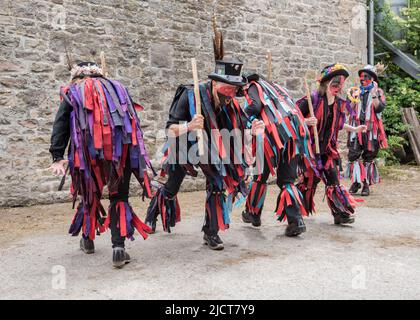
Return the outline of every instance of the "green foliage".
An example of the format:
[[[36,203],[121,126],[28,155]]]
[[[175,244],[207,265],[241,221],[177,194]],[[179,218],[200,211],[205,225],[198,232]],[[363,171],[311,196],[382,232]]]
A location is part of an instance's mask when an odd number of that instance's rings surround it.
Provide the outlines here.
[[[402,40],[396,41],[396,44],[409,53],[413,55],[418,58],[420,57],[420,0],[411,0],[409,3],[409,7],[402,9],[401,12],[403,19],[398,19],[398,23],[403,35]]]
[[[379,7],[378,0],[375,0],[375,14],[381,17],[380,21],[375,21],[375,30],[384,37],[405,52],[413,55],[419,58],[420,53],[419,49],[420,45],[420,0],[413,0],[409,1],[409,6],[400,10],[401,17],[393,13],[391,10],[389,1],[385,1],[383,6]],[[378,43],[378,48],[382,48],[382,45]]]
[[[394,164],[399,163],[397,153],[405,146],[409,146],[407,132],[408,126],[402,123],[402,108],[414,107],[417,112],[420,113],[420,82],[410,77],[396,65],[392,61],[390,55],[381,56],[381,62],[387,66],[386,77],[380,79],[380,86],[385,92],[387,101],[387,105],[382,115],[385,128],[388,138],[389,149],[380,151],[380,156],[385,158],[387,164]],[[381,13],[381,20],[375,23],[375,30],[402,50],[415,56],[419,57],[420,33],[420,0],[411,0],[409,7],[401,10],[402,19],[392,12],[390,8],[389,2],[386,1],[382,9],[379,5],[377,0],[375,0],[375,13]],[[375,52],[387,52],[380,42],[375,41]]]
[[[380,20],[375,19],[375,23],[374,27],[375,31],[384,36],[387,40],[392,41],[396,40],[401,33],[401,26],[399,20],[401,19],[391,11],[390,3],[387,0],[382,7],[379,6],[378,1],[375,1],[375,13],[376,17],[380,17]]]
[[[388,136],[388,145],[389,145],[388,149],[381,149],[378,156],[385,159],[387,165],[392,165],[399,164],[399,160],[396,154],[401,150],[403,150],[404,146],[407,145],[407,140],[402,137],[393,135],[389,135],[391,136]]]

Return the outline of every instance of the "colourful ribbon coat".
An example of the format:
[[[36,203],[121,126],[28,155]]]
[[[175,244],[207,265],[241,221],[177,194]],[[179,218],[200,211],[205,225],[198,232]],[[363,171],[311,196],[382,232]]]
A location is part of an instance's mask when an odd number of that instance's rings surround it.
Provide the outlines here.
[[[367,133],[358,132],[360,133],[350,132],[348,136],[349,142],[349,146],[356,139],[360,145],[363,145],[363,140],[362,138],[363,134],[366,134],[367,140],[367,150],[372,151],[374,146],[373,145],[373,140],[378,140],[380,148],[387,148],[388,146],[387,139],[383,124],[382,118],[382,114],[380,111],[379,113],[375,112],[375,107],[371,91],[367,91],[363,94],[368,94],[368,96],[365,110],[363,111],[363,99],[359,99],[359,101],[354,104],[354,108],[349,116],[349,125],[357,127],[358,126],[364,124],[367,126]],[[362,111],[365,113],[365,120],[363,124],[360,119]]]
[[[103,193],[103,187],[108,184],[109,193],[115,193],[119,181],[122,177],[125,165],[129,162],[132,171],[143,188],[143,196],[151,196],[150,181],[147,170],[153,169],[144,144],[140,121],[134,108],[142,108],[133,103],[126,88],[117,81],[99,77],[88,78],[61,89],[61,98],[71,105],[72,109],[70,116],[70,137],[71,141],[68,154],[70,173],[72,178],[71,189],[74,204],[80,195],[81,202],[76,212],[69,232],[75,236],[82,230],[84,235],[91,239],[95,238],[95,232],[103,233],[109,224],[109,216],[105,221],[106,213],[100,201]],[[135,228],[146,238],[145,230],[149,228],[140,221],[129,206],[120,207],[120,225],[123,235],[132,238]]]
[[[263,149],[265,158],[270,170],[271,174],[275,176],[275,169],[281,158],[281,154],[287,152],[289,160],[298,155],[312,157],[312,150],[310,144],[310,139],[309,132],[299,108],[296,107],[291,97],[285,89],[275,83],[261,79],[258,81],[251,81],[249,85],[254,85],[257,87],[260,100],[263,105],[259,118],[265,125],[265,138],[263,142]],[[247,90],[244,91],[247,102],[245,108],[252,102],[248,95]]]

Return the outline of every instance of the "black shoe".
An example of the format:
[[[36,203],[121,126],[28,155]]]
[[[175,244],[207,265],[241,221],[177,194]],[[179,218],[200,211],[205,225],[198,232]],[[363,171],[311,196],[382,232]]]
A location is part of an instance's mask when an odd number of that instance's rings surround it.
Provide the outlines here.
[[[354,182],[351,186],[349,190],[349,193],[352,194],[356,194],[361,186],[361,184],[357,182]]]
[[[369,186],[368,183],[364,183],[363,188],[361,194],[363,196],[369,196],[370,194]]]
[[[258,227],[261,226],[261,217],[260,215],[252,214],[246,211],[243,211],[242,214],[242,218],[243,222],[247,223],[251,223],[254,227]]]
[[[304,232],[306,232],[306,226],[303,221],[303,219],[301,219],[296,222],[291,222],[287,227],[285,233],[286,236],[290,237],[294,237],[299,235]]]
[[[89,254],[93,254],[94,252],[94,244],[93,240],[87,239],[86,239],[82,237],[80,240],[80,248],[84,253]]]
[[[210,249],[215,250],[223,250],[224,248],[223,242],[217,234],[215,235],[208,235],[205,233],[203,237],[204,243],[204,244],[209,246]]]
[[[334,216],[334,222],[336,225],[345,224],[350,224],[354,223],[355,219],[354,216],[351,216],[343,213],[339,213],[335,215]]]
[[[123,266],[131,261],[129,254],[125,252],[125,249],[121,247],[115,247],[113,250],[113,266],[116,268],[122,268]]]
[[[146,221],[146,225],[148,225],[151,229],[151,231],[146,232],[149,234],[154,234],[156,231],[156,224],[157,220],[156,219],[153,223],[147,222]]]

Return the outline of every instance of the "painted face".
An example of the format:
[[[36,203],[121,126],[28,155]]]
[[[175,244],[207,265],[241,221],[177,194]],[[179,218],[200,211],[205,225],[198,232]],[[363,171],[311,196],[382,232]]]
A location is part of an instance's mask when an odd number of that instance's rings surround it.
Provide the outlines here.
[[[344,85],[345,79],[345,77],[343,76],[336,76],[338,77],[334,77],[330,82],[328,87],[331,95],[336,96],[342,91]]]
[[[367,73],[363,72],[360,75],[360,83],[361,83],[363,87],[368,87],[373,81],[373,79],[371,75]]]
[[[222,95],[226,97],[233,98],[236,96],[236,93],[239,87],[227,84],[218,84],[218,86],[216,88],[217,92]]]

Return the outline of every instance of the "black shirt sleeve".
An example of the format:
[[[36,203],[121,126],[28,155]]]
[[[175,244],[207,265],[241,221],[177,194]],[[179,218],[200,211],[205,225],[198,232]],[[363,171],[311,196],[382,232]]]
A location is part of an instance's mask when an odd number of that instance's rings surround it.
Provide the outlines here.
[[[375,113],[382,113],[386,106],[386,103],[383,95],[384,95],[383,91],[382,90],[378,90],[377,95],[379,98],[380,104],[376,107],[375,108]]]
[[[184,88],[178,88],[171,106],[169,112],[169,118],[166,124],[166,128],[169,128],[173,124],[178,124],[184,121],[191,121],[191,117],[189,108],[188,91]]]
[[[248,116],[251,117],[251,116],[258,117],[260,114],[262,110],[263,105],[259,96],[258,90],[256,86],[255,85],[251,85],[248,90],[248,95],[251,101],[251,102],[248,106],[245,111]]]
[[[59,109],[56,115],[54,123],[51,138],[51,144],[49,150],[54,160],[60,160],[64,158],[64,154],[69,141],[70,135],[70,119],[71,107],[64,99],[60,104]]]
[[[309,111],[309,107],[307,98],[303,98],[305,99],[302,99],[299,105],[299,108],[302,114],[305,118],[309,116],[310,112]]]
[[[380,104],[376,107],[375,108],[375,113],[379,113],[383,112],[384,108],[385,110],[386,103],[385,103],[382,101],[380,101]]]

